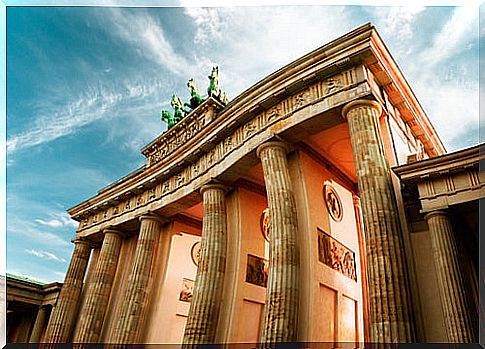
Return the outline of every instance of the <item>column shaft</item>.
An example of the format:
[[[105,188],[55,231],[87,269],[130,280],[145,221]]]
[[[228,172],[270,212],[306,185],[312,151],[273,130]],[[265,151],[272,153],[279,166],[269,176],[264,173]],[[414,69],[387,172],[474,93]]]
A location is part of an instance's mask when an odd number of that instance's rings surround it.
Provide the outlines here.
[[[92,246],[91,243],[85,240],[78,239],[74,241],[75,247],[67,273],[56,305],[53,309],[48,326],[46,338],[46,342],[51,343],[65,343],[69,341],[77,308],[79,302],[85,273]]]
[[[148,297],[148,288],[150,273],[155,255],[155,250],[159,235],[162,223],[158,217],[153,215],[145,215],[140,218],[140,231],[135,253],[133,268],[129,277],[126,291],[111,342],[122,344],[132,344],[137,343],[140,339],[144,316],[146,311],[146,305]]]
[[[29,343],[39,343],[44,327],[45,326],[48,314],[48,306],[43,305],[45,306],[40,306],[37,315],[32,332],[30,336]]]
[[[223,287],[226,259],[226,241],[227,229],[225,195],[225,190],[223,186],[215,184],[209,184],[200,189],[203,197],[203,220],[200,259],[193,291],[193,296],[185,329],[183,344],[207,344],[214,343],[218,321]]]
[[[298,229],[296,205],[291,181],[288,168],[287,155],[287,148],[283,142],[269,142],[260,146],[257,151],[262,163],[268,203],[271,220],[270,235],[269,277],[267,287],[261,343],[292,342],[297,340],[299,289],[299,254],[297,246],[297,233]]]
[[[93,343],[98,342],[101,332],[115,274],[122,242],[122,237],[120,232],[113,230],[105,230],[103,242],[96,265],[93,276],[87,289],[86,300],[81,310],[77,327],[74,336],[73,343]]]
[[[365,100],[359,100],[350,103],[344,107],[343,114],[347,117],[362,207],[365,233],[369,287],[370,319],[371,341],[379,343],[406,342],[413,342],[415,337],[414,324],[411,317],[412,307],[404,249],[396,203],[391,180],[389,167],[385,154],[379,123],[381,108],[376,102]]]
[[[457,248],[450,221],[446,213],[442,211],[434,211],[425,216],[428,223],[432,246],[434,260],[438,282],[438,286],[449,342],[466,343],[477,342],[477,323],[474,323],[474,317],[471,312],[471,308],[470,299],[462,277]]]

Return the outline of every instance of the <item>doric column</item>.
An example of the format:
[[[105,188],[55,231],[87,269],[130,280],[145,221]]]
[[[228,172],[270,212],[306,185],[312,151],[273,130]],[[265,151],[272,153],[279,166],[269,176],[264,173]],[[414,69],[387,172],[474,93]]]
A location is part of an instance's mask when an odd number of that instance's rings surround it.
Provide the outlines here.
[[[413,342],[415,338],[414,324],[411,317],[412,308],[407,269],[405,262],[404,248],[396,203],[391,180],[389,165],[386,158],[379,123],[381,108],[377,102],[368,100],[356,100],[346,105],[342,112],[348,121],[350,137],[353,150],[355,167],[360,194],[364,225],[365,235],[369,292],[371,341],[378,343],[405,342]]]
[[[34,325],[32,332],[30,336],[29,343],[39,343],[44,327],[48,318],[48,314],[49,310],[47,305],[41,305],[39,308]]]
[[[93,276],[90,282],[87,286],[86,300],[80,314],[76,330],[73,337],[73,343],[93,343],[98,342],[102,327],[116,270],[123,237],[121,232],[114,229],[105,229],[103,242],[100,250]]]
[[[364,234],[362,226],[361,209],[360,199],[357,195],[353,194],[352,196],[354,209],[354,215],[356,223],[357,229],[357,233],[359,248],[361,277],[361,284],[363,289],[362,296],[363,320],[363,326],[364,342],[367,343],[371,341],[370,334],[370,325],[369,321],[370,317],[370,307],[368,297],[368,281],[367,268],[365,247]]]
[[[269,277],[267,286],[261,343],[293,342],[297,340],[297,332],[299,293],[299,254],[297,246],[297,233],[298,229],[296,205],[288,167],[287,154],[288,150],[285,144],[279,141],[266,142],[257,148],[257,154],[261,159],[271,220],[270,231],[271,238],[270,245],[269,268]]]
[[[207,184],[200,189],[203,197],[203,222],[201,242],[200,259],[187,321],[183,340],[183,344],[207,344],[214,343],[219,314],[224,278],[226,258],[226,241],[227,229],[225,195],[225,187],[219,184]]]
[[[113,337],[110,342],[122,344],[133,344],[140,340],[140,338],[148,295],[147,287],[149,282],[150,273],[155,255],[155,248],[157,244],[161,228],[164,222],[160,217],[153,214],[147,214],[140,217],[140,231],[137,243],[133,265],[117,322],[114,330]]]
[[[425,217],[429,227],[433,253],[433,258],[435,266],[441,303],[444,314],[446,328],[449,342],[466,343],[477,342],[477,327],[478,323],[474,323],[470,305],[470,300],[465,287],[464,281],[461,274],[462,270],[459,263],[457,248],[450,221],[446,212],[438,210],[428,213]]]
[[[81,293],[83,281],[92,247],[92,243],[85,239],[79,238],[74,241],[75,247],[59,297],[57,303],[52,312],[47,330],[46,342],[51,343],[65,343],[69,341]]]

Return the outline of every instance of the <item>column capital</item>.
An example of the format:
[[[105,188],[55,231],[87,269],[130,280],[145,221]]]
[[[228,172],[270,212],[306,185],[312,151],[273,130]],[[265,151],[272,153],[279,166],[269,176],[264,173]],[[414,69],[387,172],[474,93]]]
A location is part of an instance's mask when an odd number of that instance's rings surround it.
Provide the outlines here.
[[[256,151],[258,158],[261,158],[261,153],[267,148],[273,147],[278,148],[282,148],[285,153],[285,154],[289,152],[289,145],[282,141],[277,140],[273,141],[269,141],[259,145]]]
[[[346,120],[347,118],[347,114],[350,110],[355,108],[359,106],[368,106],[373,108],[377,110],[379,115],[380,115],[382,111],[382,107],[381,106],[378,102],[374,100],[363,99],[359,99],[350,102],[345,105],[342,109],[342,115]]]
[[[147,220],[152,220],[156,221],[162,225],[168,222],[169,220],[161,216],[150,211],[149,211],[146,213],[142,214],[139,218],[140,221]]]
[[[424,216],[425,220],[427,220],[435,216],[442,216],[447,217],[449,216],[448,212],[442,209],[438,209],[440,210],[436,210],[429,212]]]
[[[103,233],[105,236],[108,232],[109,233],[115,234],[123,238],[125,237],[125,233],[120,230],[119,230],[114,227],[109,227],[104,229],[103,228]]]
[[[200,188],[200,193],[202,196],[204,192],[208,190],[222,190],[225,194],[228,190],[227,186],[221,183],[212,182],[204,185]]]
[[[97,246],[97,243],[91,239],[87,237],[79,236],[75,236],[71,241],[72,243],[77,244],[81,244],[86,245],[91,248],[93,248]]]

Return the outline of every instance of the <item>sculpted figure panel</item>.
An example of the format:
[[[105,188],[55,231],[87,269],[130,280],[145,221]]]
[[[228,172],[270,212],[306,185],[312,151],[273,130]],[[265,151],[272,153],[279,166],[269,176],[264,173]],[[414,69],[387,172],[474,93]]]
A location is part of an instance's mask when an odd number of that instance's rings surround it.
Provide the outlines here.
[[[326,233],[319,229],[318,232],[318,249],[319,261],[348,277],[357,282],[355,257],[355,253]]]

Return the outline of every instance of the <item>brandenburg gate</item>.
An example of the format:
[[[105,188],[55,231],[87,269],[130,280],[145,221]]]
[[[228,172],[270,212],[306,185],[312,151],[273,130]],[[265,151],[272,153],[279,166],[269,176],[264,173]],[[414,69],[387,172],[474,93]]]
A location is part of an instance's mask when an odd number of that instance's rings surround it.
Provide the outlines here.
[[[417,283],[423,262],[413,250],[414,242],[403,202],[400,179],[390,168],[405,164],[411,154],[423,160],[443,155],[446,151],[429,120],[375,28],[368,23],[281,68],[229,101],[219,85],[217,66],[212,71],[207,97],[202,99],[193,80],[189,81],[191,100],[185,106],[175,94],[172,99],[173,113],[165,110],[161,115],[170,128],[142,149],[146,164],[67,211],[79,224],[74,240],[74,251],[58,301],[51,314],[44,342],[56,343],[203,343],[358,342],[395,343],[433,340],[433,325],[423,320],[431,306],[442,326],[443,341],[472,342],[477,340],[476,316],[465,306],[470,290],[461,277],[454,249],[453,229],[442,210],[426,212],[430,233],[426,235],[440,259],[429,266],[441,281],[429,287],[446,296],[427,302]],[[450,304],[460,304],[444,316],[441,309]]]

